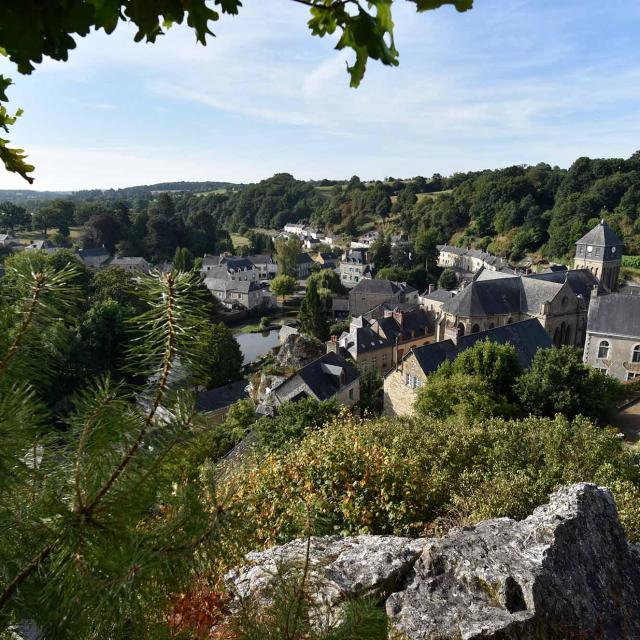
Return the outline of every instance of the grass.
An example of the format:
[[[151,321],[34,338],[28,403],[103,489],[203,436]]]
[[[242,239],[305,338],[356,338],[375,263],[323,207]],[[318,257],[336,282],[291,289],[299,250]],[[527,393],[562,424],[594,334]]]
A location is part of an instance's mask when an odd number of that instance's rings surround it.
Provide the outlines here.
[[[27,242],[44,239],[41,231],[22,231],[15,234],[19,241]],[[82,235],[83,227],[79,226],[77,227],[70,227],[70,239],[77,239]],[[57,231],[57,228],[48,230],[47,238],[51,239]]]
[[[231,238],[234,248],[237,249],[237,248],[250,245],[249,239],[241,235],[234,233],[230,233]]]

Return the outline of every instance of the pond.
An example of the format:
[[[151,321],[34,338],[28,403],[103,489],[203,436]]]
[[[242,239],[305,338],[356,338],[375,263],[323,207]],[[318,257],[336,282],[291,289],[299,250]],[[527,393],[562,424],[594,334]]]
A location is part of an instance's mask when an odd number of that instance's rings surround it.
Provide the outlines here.
[[[239,344],[244,357],[243,364],[247,364],[255,360],[266,353],[279,344],[279,329],[258,333],[248,333],[237,335],[236,338]]]

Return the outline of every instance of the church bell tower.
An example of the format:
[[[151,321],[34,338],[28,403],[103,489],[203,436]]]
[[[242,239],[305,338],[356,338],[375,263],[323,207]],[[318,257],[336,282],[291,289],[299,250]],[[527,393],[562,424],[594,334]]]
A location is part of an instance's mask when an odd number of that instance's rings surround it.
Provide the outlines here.
[[[622,260],[623,243],[603,219],[599,224],[576,242],[576,250],[574,262],[574,269],[589,269],[598,279],[602,287],[607,291],[615,291],[618,286],[618,281]]]

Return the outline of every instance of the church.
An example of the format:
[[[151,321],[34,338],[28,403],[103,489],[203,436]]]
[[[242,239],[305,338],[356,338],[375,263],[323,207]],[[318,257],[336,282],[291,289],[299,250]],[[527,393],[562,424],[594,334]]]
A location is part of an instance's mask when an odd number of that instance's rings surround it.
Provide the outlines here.
[[[539,321],[557,347],[564,345],[583,347],[585,340],[589,303],[593,292],[608,293],[616,290],[622,261],[622,242],[603,219],[597,226],[576,242],[574,269],[550,269],[543,273],[521,276],[481,270],[470,284],[444,304],[436,320],[436,341],[456,338],[533,318]]]

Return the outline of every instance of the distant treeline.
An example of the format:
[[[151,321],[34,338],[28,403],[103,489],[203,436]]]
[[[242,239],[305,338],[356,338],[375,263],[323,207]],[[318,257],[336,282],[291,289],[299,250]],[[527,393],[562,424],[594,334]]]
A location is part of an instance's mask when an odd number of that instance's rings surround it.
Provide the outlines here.
[[[93,215],[105,214],[123,208],[130,212],[130,224],[141,231],[145,228],[145,238],[123,246],[128,251],[135,249],[152,257],[167,254],[152,238],[162,230],[154,227],[154,212],[162,198],[162,209],[167,211],[170,203],[172,223],[164,227],[198,254],[203,246],[226,246],[229,231],[244,234],[255,228],[278,229],[291,222],[306,222],[330,231],[354,237],[364,230],[376,228],[405,234],[412,240],[427,232],[438,237],[438,241],[485,249],[514,260],[535,252],[551,258],[571,257],[574,242],[603,217],[623,239],[627,255],[640,255],[640,151],[626,159],[600,159],[578,158],[568,170],[544,164],[454,174],[448,177],[437,174],[405,180],[389,178],[383,181],[363,182],[357,175],[345,180],[302,181],[285,172],[257,183],[243,186],[226,183],[169,183],[105,192],[78,192],[73,196],[75,224],[86,224]],[[51,207],[51,203],[34,203],[29,210]],[[8,226],[2,222],[0,205],[0,228]]]

